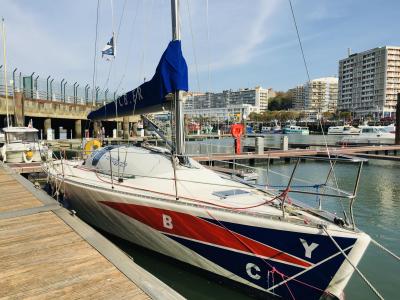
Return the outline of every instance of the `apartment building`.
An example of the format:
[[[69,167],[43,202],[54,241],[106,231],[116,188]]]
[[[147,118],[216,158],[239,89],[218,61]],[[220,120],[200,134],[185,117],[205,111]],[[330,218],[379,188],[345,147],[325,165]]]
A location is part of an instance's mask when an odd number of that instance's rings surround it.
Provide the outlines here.
[[[189,93],[187,99],[185,103],[185,109],[201,109],[220,108],[224,108],[230,106],[247,104],[255,107],[258,112],[268,109],[268,101],[270,98],[275,96],[275,92],[271,88],[267,89],[257,86],[256,88],[250,88],[240,89],[236,91],[230,90],[226,90],[222,92],[218,93]]]
[[[400,47],[394,46],[386,46],[371,49],[360,53],[349,54],[348,57],[339,61],[339,86],[338,109],[352,112],[357,116],[366,116],[371,115],[375,117],[394,116],[396,108],[397,93],[400,93]]]
[[[337,107],[338,93],[338,78],[334,77],[325,77],[323,78],[317,78],[289,90],[292,96],[293,104],[294,109],[299,110],[307,111],[316,113],[327,112],[335,112]]]

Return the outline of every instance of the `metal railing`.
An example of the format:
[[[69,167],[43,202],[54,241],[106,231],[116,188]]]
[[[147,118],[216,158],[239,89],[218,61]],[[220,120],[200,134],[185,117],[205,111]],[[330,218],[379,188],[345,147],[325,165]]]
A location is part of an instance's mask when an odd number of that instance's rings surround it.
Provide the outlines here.
[[[256,189],[269,195],[279,203],[278,206],[282,212],[281,218],[285,219],[298,208],[341,226],[357,231],[353,210],[358,190],[363,161],[356,161],[339,158],[301,157],[296,157],[296,161],[292,169],[286,174],[271,169],[270,162],[266,167],[254,167],[236,162],[235,157],[232,161],[216,160],[215,162],[226,164],[232,169],[232,173],[230,177],[248,186],[247,189]],[[219,183],[199,181],[166,176],[148,176],[136,173],[127,173],[123,167],[122,176],[119,167],[121,162],[126,163],[127,155],[130,151],[126,149],[115,157],[112,158],[111,150],[115,148],[106,149],[110,158],[109,171],[85,166],[85,168],[96,173],[103,174],[110,176],[110,182],[113,189],[116,182],[115,174],[118,174],[118,178],[133,178],[142,177],[174,181],[199,183],[207,186],[222,185]],[[336,186],[330,185],[329,182],[334,175],[334,169],[337,163],[341,163],[357,165],[356,169],[356,173],[351,191],[347,191]],[[321,177],[319,182],[311,182],[304,175],[296,176],[302,160],[313,160],[330,162],[329,169],[325,178]],[[237,176],[235,171],[243,168],[255,171],[266,172],[266,183],[260,184],[249,182],[251,181],[242,180]],[[337,200],[342,210],[343,218],[340,217],[326,208],[322,209],[322,197],[327,205],[328,199]],[[303,195],[308,195],[312,197],[316,197],[316,206],[311,206],[306,202],[298,201],[290,196],[294,194]],[[62,151],[65,158],[67,152],[72,154],[79,159],[84,159],[88,157],[88,150],[60,150],[60,156]],[[277,176],[288,181],[278,186],[270,184],[272,176]],[[148,153],[139,153],[135,151],[133,153],[145,157],[154,154]],[[164,155],[172,157],[179,157],[165,151]],[[111,159],[118,167],[118,173],[115,169],[111,163]],[[225,184],[227,188],[238,187],[233,185]],[[343,205],[345,200],[347,200],[347,210]],[[172,158],[172,162],[177,161]]]
[[[7,72],[7,79],[8,97],[13,97],[14,92],[23,92],[25,99],[36,99],[61,102],[87,105],[93,102],[96,104],[104,104],[116,100],[120,94],[115,91],[111,91],[108,89],[97,86],[94,88],[88,84],[84,84],[76,82],[70,82],[64,78],[60,81],[56,80],[52,76],[42,77],[34,72],[28,75],[21,72],[20,73],[16,67],[12,72]],[[0,65],[0,96],[5,96],[6,85],[2,65]]]

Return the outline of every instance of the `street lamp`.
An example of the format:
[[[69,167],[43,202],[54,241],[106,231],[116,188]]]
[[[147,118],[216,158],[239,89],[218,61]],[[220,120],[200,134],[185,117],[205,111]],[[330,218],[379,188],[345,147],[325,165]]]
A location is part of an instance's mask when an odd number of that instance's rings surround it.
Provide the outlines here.
[[[46,92],[47,100],[49,100],[49,79],[52,77],[49,75],[46,80]]]
[[[67,81],[65,81],[63,85],[63,100],[65,104],[66,101],[66,89]]]
[[[76,101],[76,86],[77,82],[76,81],[73,85],[73,100],[75,104]]]
[[[61,102],[63,99],[63,82],[66,80],[63,78],[60,84],[60,98]]]
[[[54,79],[54,77],[50,82],[50,96],[51,102],[53,99],[53,91],[52,86]]]
[[[13,72],[13,94],[15,91],[15,74],[17,70],[17,68],[15,68]]]

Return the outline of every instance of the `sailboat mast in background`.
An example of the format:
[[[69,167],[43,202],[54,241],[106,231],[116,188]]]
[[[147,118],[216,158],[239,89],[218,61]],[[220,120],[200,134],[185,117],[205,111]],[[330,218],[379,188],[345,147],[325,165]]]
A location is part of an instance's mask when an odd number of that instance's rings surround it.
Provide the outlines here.
[[[5,31],[4,18],[2,18],[2,35],[3,51],[3,55],[4,75],[5,92],[6,102],[6,109],[7,127],[10,127],[9,120],[9,116],[8,97],[8,92],[7,73],[6,53],[6,42]]]

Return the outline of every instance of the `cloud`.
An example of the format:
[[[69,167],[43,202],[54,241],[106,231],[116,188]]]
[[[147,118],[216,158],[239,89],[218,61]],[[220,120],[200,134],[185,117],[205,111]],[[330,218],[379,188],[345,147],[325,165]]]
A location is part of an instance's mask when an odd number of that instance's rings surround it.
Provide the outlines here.
[[[229,51],[221,51],[216,59],[210,63],[212,70],[218,70],[239,65],[245,64],[252,60],[261,44],[272,34],[272,22],[268,22],[277,10],[277,1],[261,1],[258,6],[255,15],[251,16],[254,10],[250,10],[249,14],[244,14],[246,20],[248,25],[244,22],[239,27],[237,23],[235,27],[238,31],[233,33],[235,36],[239,35],[239,39],[232,37],[233,44],[228,39],[226,42],[230,47],[226,47]],[[229,24],[228,26],[233,26],[233,24]],[[229,39],[229,35],[225,38]]]
[[[195,49],[199,72],[203,72],[207,71],[209,66],[212,71],[218,70],[222,70],[248,63],[254,58],[260,46],[266,41],[273,31],[273,20],[279,6],[280,1],[276,0],[270,0],[252,1],[250,6],[247,1],[209,1],[209,29],[210,40],[207,39],[207,32],[206,11],[205,2],[200,1],[186,0],[182,2],[182,25],[184,44],[188,48],[186,52],[189,64],[195,64],[194,53],[193,55],[192,31],[194,36]],[[191,21],[187,12],[187,1],[191,4]],[[193,27],[191,33],[190,29],[190,23]],[[195,69],[193,65],[191,69]]]
[[[67,70],[81,70],[85,63],[83,56],[79,55],[82,51],[82,46],[78,38],[74,43],[62,32],[57,32],[49,23],[44,14],[38,14],[26,7],[23,7],[22,2],[9,1],[2,3],[3,15],[5,19],[6,29],[6,33],[7,55],[9,67],[17,67],[21,70],[29,73],[34,71],[44,76],[49,74],[62,76],[60,75]],[[66,31],[70,30],[66,27]]]

